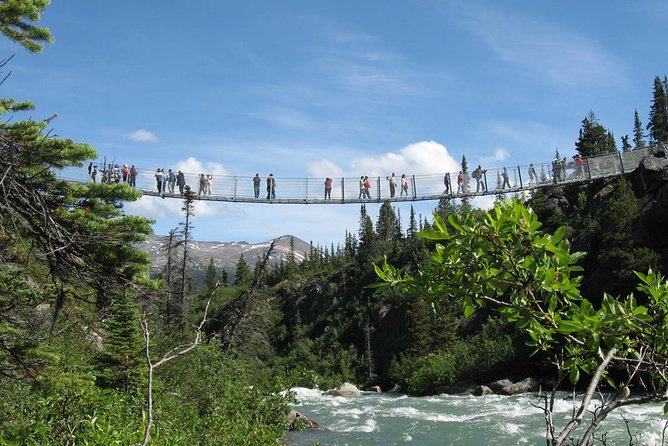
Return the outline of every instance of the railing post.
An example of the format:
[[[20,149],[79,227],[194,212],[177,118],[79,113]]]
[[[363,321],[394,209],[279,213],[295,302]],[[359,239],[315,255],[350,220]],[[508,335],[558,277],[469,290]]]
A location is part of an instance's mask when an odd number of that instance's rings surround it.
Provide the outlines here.
[[[377,178],[377,186],[378,190],[377,194],[378,200],[379,202],[381,199],[381,189],[380,191],[381,183],[381,179],[379,175]]]
[[[623,153],[618,151],[619,160],[620,160],[621,173],[625,173],[623,158],[622,154]]]
[[[520,188],[524,187],[523,186],[522,181],[521,171],[520,166],[517,166],[518,177],[519,179],[520,184]]]
[[[482,173],[483,177],[484,185],[483,183],[483,188],[484,192],[488,192],[487,178],[486,175],[487,169],[484,169]]]
[[[233,201],[235,201],[236,203],[237,197],[237,178],[238,177],[234,176],[233,189]]]
[[[308,191],[309,190],[308,187],[309,183],[308,182],[308,178],[306,178],[305,181],[305,199],[304,199],[307,204],[308,202],[308,196],[309,198]]]
[[[416,183],[415,176],[413,173],[412,178],[413,182],[412,180],[413,185],[412,186],[414,199],[418,198],[417,197],[416,188]]]
[[[591,172],[591,170],[589,164],[589,158],[588,156],[585,160],[586,164],[585,164],[587,171],[588,179],[590,179],[590,181],[592,177]]]
[[[344,203],[345,203],[345,179],[343,176],[341,179],[341,189],[342,193],[341,202]]]

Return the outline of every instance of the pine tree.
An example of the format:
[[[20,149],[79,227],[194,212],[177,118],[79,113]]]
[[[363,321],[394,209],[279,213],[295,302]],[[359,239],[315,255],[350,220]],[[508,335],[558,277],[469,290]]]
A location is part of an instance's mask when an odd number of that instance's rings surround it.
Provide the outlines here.
[[[579,137],[575,144],[577,152],[585,157],[601,155],[616,152],[616,144],[613,135],[599,123],[597,118],[593,111],[590,111],[589,115],[583,119],[581,128],[579,131]]]
[[[96,382],[100,387],[117,389],[129,393],[140,390],[139,386],[144,382],[145,364],[143,353],[144,347],[139,325],[139,319],[134,296],[124,290],[115,300],[111,308],[111,313],[105,324],[106,326],[107,336],[104,342],[104,350],[98,360],[98,370]]]
[[[47,134],[48,119],[20,121],[14,114],[10,121],[0,120],[0,138],[2,142],[0,153],[0,181],[2,192],[0,203],[0,348],[0,376],[15,379],[32,379],[52,355],[39,354],[42,342],[48,333],[34,325],[35,308],[46,302],[53,308],[52,327],[56,324],[66,301],[95,300],[100,312],[107,310],[115,295],[146,273],[150,258],[133,246],[151,232],[150,220],[123,214],[121,207],[124,202],[137,200],[142,194],[124,185],[73,184],[59,178],[60,169],[79,168],[98,156],[91,146]],[[48,30],[33,25],[49,2],[45,0],[0,1],[0,32],[31,52],[40,52],[43,44],[53,40]],[[0,115],[33,109],[29,102],[6,98],[0,100]]]
[[[218,274],[214,264],[214,260],[211,256],[207,270],[205,280],[205,295],[209,295],[214,289],[216,285],[218,278]]]
[[[651,142],[656,143],[668,143],[668,78],[664,78],[663,82],[657,75],[654,81],[653,99],[650,111],[648,127]]]
[[[407,230],[407,238],[412,239],[416,237],[418,232],[418,227],[416,219],[416,214],[414,209],[412,205],[411,205],[410,209],[409,222],[409,226]]]
[[[3,1],[0,5],[0,30],[4,35],[22,46],[30,52],[36,53],[41,52],[43,48],[42,43],[52,43],[54,39],[47,28],[40,28],[29,22],[38,22],[42,13],[51,0],[32,0],[30,1]]]
[[[375,254],[375,245],[376,237],[373,226],[373,222],[367,212],[364,204],[362,204],[360,211],[360,224],[358,232],[359,238],[359,243],[357,253],[359,259],[361,263],[365,263]]]
[[[241,254],[236,266],[234,286],[244,286],[248,285],[252,282],[253,276],[252,272],[249,265],[242,254]]]
[[[634,150],[641,150],[646,149],[645,135],[643,131],[642,124],[637,110],[635,110],[634,115],[634,125],[633,138]]]
[[[285,274],[288,279],[293,277],[297,274],[298,266],[296,261],[295,250],[294,237],[290,235],[289,249],[288,256],[287,254],[286,270]],[[313,245],[311,243],[311,249],[313,249]],[[309,259],[312,259],[311,255],[309,255]]]
[[[390,241],[398,240],[401,238],[401,234],[397,232],[397,217],[389,201],[384,201],[380,208],[376,228],[376,233],[379,240]]]
[[[622,150],[623,152],[627,152],[632,150],[632,147],[629,141],[629,135],[625,135],[621,138],[622,146]]]

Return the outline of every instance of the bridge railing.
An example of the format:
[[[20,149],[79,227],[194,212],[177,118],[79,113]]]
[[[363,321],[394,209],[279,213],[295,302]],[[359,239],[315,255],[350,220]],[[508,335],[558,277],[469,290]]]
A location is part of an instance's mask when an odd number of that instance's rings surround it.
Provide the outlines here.
[[[396,189],[391,195],[389,176],[370,177],[370,199],[360,195],[360,177],[332,178],[331,198],[325,200],[324,178],[289,178],[275,177],[275,197],[269,197],[269,201],[280,201],[304,203],[381,201],[388,199],[400,200],[435,199],[446,195],[444,178],[447,174],[450,179],[450,196],[470,196],[496,194],[529,189],[548,185],[582,181],[629,172],[637,168],[642,158],[650,153],[650,149],[610,154],[586,158],[581,166],[574,160],[564,160],[517,166],[506,166],[508,181],[504,186],[504,167],[485,169],[479,183],[472,175],[474,169],[470,169],[458,193],[457,172],[415,175],[405,174],[409,189],[404,193],[401,189],[401,173],[395,177]],[[255,199],[253,176],[226,176],[214,175],[210,195],[205,195],[199,191],[199,174],[184,173],[186,183],[202,199],[267,202],[267,188],[266,177],[261,178],[259,196]],[[158,194],[154,169],[138,169],[136,187],[150,194]],[[90,178],[85,168],[67,168],[60,172],[60,177],[69,181],[86,183]],[[103,174],[99,171],[95,181],[100,182]],[[535,179],[530,174],[530,170],[535,171]],[[176,185],[175,196],[180,193]],[[98,169],[104,165],[98,162]]]

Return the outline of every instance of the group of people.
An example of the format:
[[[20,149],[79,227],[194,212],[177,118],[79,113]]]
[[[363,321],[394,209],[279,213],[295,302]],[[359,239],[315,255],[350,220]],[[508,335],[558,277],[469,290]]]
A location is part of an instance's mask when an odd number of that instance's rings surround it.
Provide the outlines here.
[[[91,161],[87,169],[90,180],[97,183],[99,175],[101,183],[117,183],[124,182],[135,188],[138,171],[135,165],[105,164],[101,170]],[[165,193],[174,194],[177,186],[181,196],[186,186],[185,174],[180,170],[176,172],[170,168],[166,171],[159,167],[155,172],[156,187],[159,194],[164,197]],[[575,155],[572,163],[568,163],[565,157],[561,160],[555,158],[552,162],[552,178],[555,183],[566,180],[566,169],[575,167],[575,176],[581,178],[584,174],[586,161],[581,155]],[[410,181],[403,173],[398,180],[394,172],[385,178],[388,182],[390,198],[395,198],[397,186],[400,191],[400,197],[408,197],[408,193]],[[487,170],[478,165],[471,175],[476,181],[476,193],[487,191]],[[212,196],[213,175],[201,173],[199,179],[198,196]],[[359,180],[359,192],[358,199],[371,199],[371,192],[372,184],[368,176],[362,175]],[[266,179],[266,200],[272,200],[276,198],[276,180],[271,172]],[[457,186],[456,194],[468,193],[468,184],[465,173],[461,169],[456,176]],[[499,174],[500,189],[511,188],[508,169],[504,166]],[[259,198],[263,180],[257,172],[252,179],[255,200]],[[327,177],[324,182],[324,200],[331,199],[333,184],[332,178]],[[537,186],[538,178],[534,164],[528,166],[529,186]],[[450,195],[454,193],[451,183],[451,173],[445,173],[443,180],[445,188],[444,195]]]
[[[405,174],[402,174],[400,180],[400,197],[404,196],[408,197],[408,193],[409,183],[407,178]],[[397,184],[396,179],[394,171],[389,177],[386,177],[389,183],[390,197],[392,198],[395,196]]]
[[[105,162],[102,169],[98,171],[98,166],[91,161],[88,166],[88,174],[91,181],[97,182],[98,173],[100,176],[100,182],[108,184],[122,182],[127,183],[132,187],[136,187],[136,179],[138,172],[134,164],[129,167],[126,163],[121,167],[117,164],[111,162],[108,166]]]
[[[271,172],[266,180],[266,189],[267,193],[266,200],[276,199],[276,182],[275,178]],[[257,172],[254,178],[253,176],[254,197],[257,199],[259,198],[261,184],[262,180]]]
[[[171,168],[165,173],[163,168],[157,168],[155,174],[156,185],[158,193],[164,198],[164,194],[167,193],[174,194],[175,186],[177,186],[181,195],[184,193],[184,189],[186,185],[185,176],[180,169],[176,174]]]

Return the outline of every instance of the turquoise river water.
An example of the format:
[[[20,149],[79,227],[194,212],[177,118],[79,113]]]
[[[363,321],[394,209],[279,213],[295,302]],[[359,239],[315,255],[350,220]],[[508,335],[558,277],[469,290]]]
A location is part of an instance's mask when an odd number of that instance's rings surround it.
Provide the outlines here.
[[[541,400],[530,394],[511,396],[492,395],[481,397],[444,395],[425,397],[414,397],[385,393],[381,394],[364,392],[360,397],[334,397],[322,395],[321,390],[294,388],[299,403],[293,408],[332,431],[328,432],[303,431],[290,433],[286,441],[289,446],[334,445],[344,446],[385,445],[546,445],[544,416],[541,410],[531,404],[541,405]],[[621,408],[609,415],[603,424],[601,432],[606,432],[607,446],[630,445],[624,418],[628,420],[631,432],[639,442],[632,443],[650,446],[661,445],[664,426],[668,418],[662,415],[662,404]],[[565,394],[561,394],[556,409],[556,427],[563,426],[573,410],[573,401]]]

